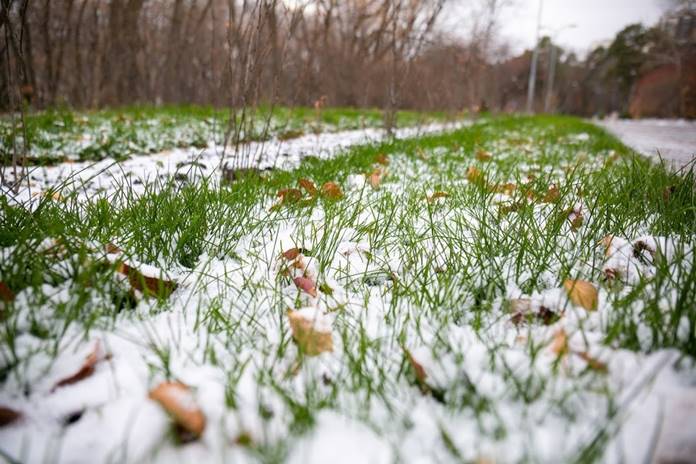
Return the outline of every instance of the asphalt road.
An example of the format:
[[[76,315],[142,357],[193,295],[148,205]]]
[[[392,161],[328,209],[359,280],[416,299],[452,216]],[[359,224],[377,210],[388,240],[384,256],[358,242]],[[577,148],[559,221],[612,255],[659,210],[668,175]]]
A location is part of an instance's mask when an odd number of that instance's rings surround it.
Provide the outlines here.
[[[624,144],[645,155],[657,159],[663,159],[672,169],[680,169],[687,165],[694,166],[696,157],[696,121],[647,119],[641,120],[605,119],[594,122],[619,138]]]

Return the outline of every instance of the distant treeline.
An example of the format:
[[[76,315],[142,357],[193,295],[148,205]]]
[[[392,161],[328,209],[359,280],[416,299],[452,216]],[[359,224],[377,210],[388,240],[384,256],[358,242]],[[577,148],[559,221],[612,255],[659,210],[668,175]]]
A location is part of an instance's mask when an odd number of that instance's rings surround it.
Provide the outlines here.
[[[519,111],[524,108],[531,52],[510,58],[496,34],[501,10],[509,6],[509,0],[473,0],[466,33],[447,34],[437,25],[450,6],[446,0],[56,0],[1,0],[0,109],[15,110],[23,103],[37,109],[58,105],[89,108],[137,103],[188,103],[242,106],[263,102],[291,105],[330,105],[419,109]],[[541,43],[536,108],[587,115],[615,112],[637,115],[694,116],[694,51],[696,23],[691,7],[685,7],[648,30],[637,24],[622,31],[609,47],[596,49],[584,61],[564,52],[546,39]],[[670,104],[656,103],[665,97]]]

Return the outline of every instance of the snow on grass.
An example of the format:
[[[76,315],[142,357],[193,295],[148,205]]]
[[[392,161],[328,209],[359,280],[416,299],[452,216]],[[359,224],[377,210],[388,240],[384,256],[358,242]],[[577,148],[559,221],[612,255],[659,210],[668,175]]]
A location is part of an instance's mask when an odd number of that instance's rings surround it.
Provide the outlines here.
[[[650,169],[586,124],[543,119],[490,121],[459,132],[358,150],[277,176],[281,180],[249,181],[226,187],[194,183],[179,189],[165,188],[128,205],[101,212],[100,200],[80,199],[79,224],[67,222],[73,242],[64,241],[65,253],[45,245],[42,252],[25,236],[3,250],[3,280],[17,282],[40,264],[48,264],[40,284],[17,284],[1,354],[5,367],[0,404],[22,412],[23,419],[0,429],[0,450],[25,463],[51,458],[61,462],[140,461],[344,462],[583,461],[633,462],[670,455],[693,437],[686,431],[663,438],[660,430],[675,430],[674,422],[693,424],[676,406],[694,401],[694,218],[679,221],[693,196],[691,181],[655,171],[647,184],[642,176]],[[188,385],[207,422],[201,439],[180,444],[164,411],[148,397],[148,391],[167,379]],[[168,298],[144,298],[110,265],[102,248],[105,235],[122,249],[130,263],[148,263],[142,274],[156,275],[159,267],[179,285]],[[338,182],[345,197],[336,201],[303,191],[301,200],[279,204],[275,189],[295,187],[297,179]],[[309,328],[331,336],[331,350],[313,356],[291,326],[289,310],[310,321]],[[598,291],[596,309],[573,303],[563,282],[582,279]],[[79,370],[97,342],[108,355],[95,364],[95,373],[78,382],[56,388],[57,383]],[[674,186],[671,203],[651,207],[648,215],[632,198],[644,187],[647,206],[663,194],[661,183]],[[379,153],[388,153],[387,174],[376,189],[366,182]],[[157,221],[171,211],[183,220],[173,232]],[[46,200],[37,207],[33,221],[45,214],[62,203]],[[316,296],[297,285],[297,276],[316,284]]]

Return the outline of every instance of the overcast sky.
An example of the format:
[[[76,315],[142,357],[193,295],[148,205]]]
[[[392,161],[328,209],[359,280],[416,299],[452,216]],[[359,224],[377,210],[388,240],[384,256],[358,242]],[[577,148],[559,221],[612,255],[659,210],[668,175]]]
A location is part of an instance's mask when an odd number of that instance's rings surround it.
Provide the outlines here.
[[[547,28],[541,32],[554,37],[555,42],[568,49],[572,49],[583,55],[592,47],[611,38],[626,25],[638,22],[648,25],[656,23],[663,12],[667,3],[665,0],[543,0],[542,25]],[[501,19],[501,33],[513,46],[513,51],[518,52],[533,46],[539,0],[515,0],[515,5],[509,8]],[[574,28],[566,27],[575,24]]]

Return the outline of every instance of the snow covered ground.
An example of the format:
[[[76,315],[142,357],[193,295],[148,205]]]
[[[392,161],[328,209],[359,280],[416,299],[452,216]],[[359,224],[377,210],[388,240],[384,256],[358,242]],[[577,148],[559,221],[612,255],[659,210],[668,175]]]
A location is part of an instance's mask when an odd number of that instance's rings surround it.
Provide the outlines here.
[[[504,132],[494,126],[481,134],[487,150],[471,151],[452,143],[413,153],[391,153],[369,173],[353,172],[341,183],[342,199],[316,202],[304,210],[270,195],[251,207],[241,222],[234,205],[217,205],[231,223],[206,231],[206,248],[192,269],[161,260],[144,265],[123,245],[129,237],[114,237],[115,247],[93,242],[88,261],[126,262],[144,275],[173,284],[164,302],[139,294],[134,308],[86,328],[79,324],[63,325],[59,317],[76,303],[74,258],[61,255],[52,241],[39,246],[57,253],[51,272],[66,276],[63,282],[26,288],[16,295],[17,318],[12,319],[18,338],[2,347],[2,359],[17,360],[0,392],[0,404],[22,412],[21,420],[0,429],[0,451],[21,462],[289,462],[294,463],[567,462],[574,458],[610,462],[678,462],[693,451],[696,422],[696,371],[693,359],[672,348],[647,353],[606,343],[607,331],[619,316],[636,325],[640,346],[648,350],[655,335],[642,313],[646,301],[630,299],[637,292],[659,296],[660,312],[669,313],[680,297],[680,285],[693,271],[692,241],[650,235],[651,218],[627,226],[621,235],[597,243],[607,213],[582,194],[587,179],[578,171],[600,172],[615,152],[590,153],[579,168],[577,154],[592,137],[585,132],[540,143],[547,132]],[[28,197],[72,176],[84,190],[84,200],[112,193],[128,178],[135,189],[161,175],[175,175],[182,163],[200,162],[205,176],[220,167],[220,152],[214,147],[204,151],[184,150],[134,158],[116,166],[67,164],[35,171]],[[323,135],[248,147],[256,167],[294,168],[306,154],[330,158],[349,145],[383,137],[376,130]],[[198,440],[180,445],[172,435],[171,420],[151,392],[158,384],[179,381],[190,390],[174,394],[180,417],[205,418]],[[113,304],[107,296],[88,285],[85,317]],[[540,195],[523,189],[542,174],[552,184]],[[308,201],[329,190],[310,181],[299,194]],[[129,272],[121,271],[113,285],[136,286]],[[545,234],[559,210],[565,212],[553,237]],[[672,283],[648,279],[668,268]],[[525,213],[497,213],[525,201]],[[678,325],[680,338],[694,330],[686,319]],[[1,258],[9,261],[17,249],[3,248]],[[598,280],[601,275],[612,279],[618,290]],[[401,130],[399,137],[414,136],[414,130]]]
[[[620,139],[623,143],[641,153],[657,160],[662,159],[672,168],[679,169],[688,165],[693,165],[693,161],[696,157],[696,121],[651,119],[633,120],[611,119],[595,120],[598,125],[603,127]]]

